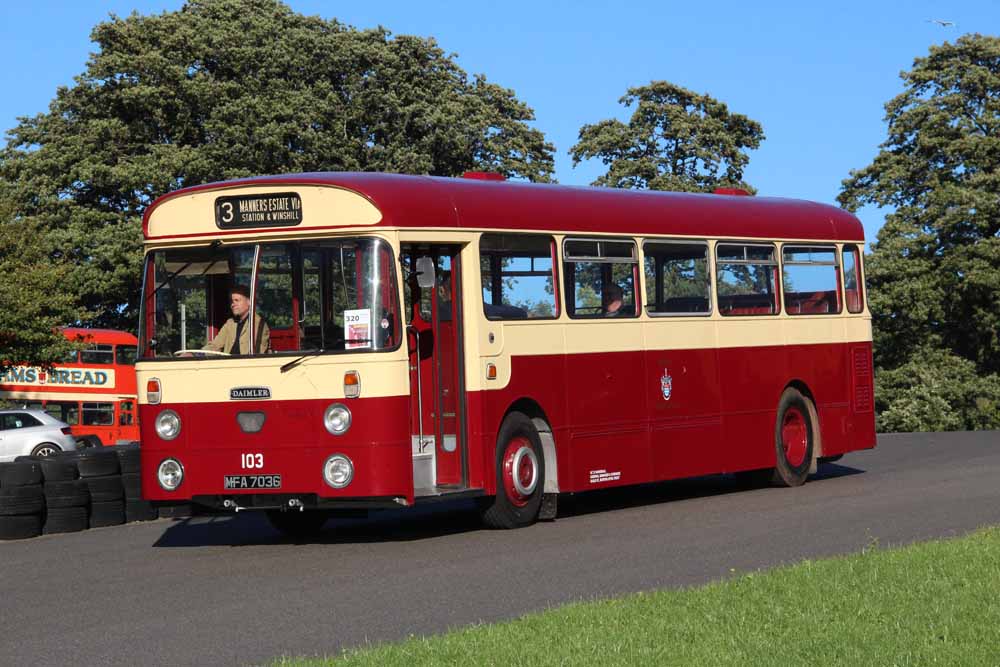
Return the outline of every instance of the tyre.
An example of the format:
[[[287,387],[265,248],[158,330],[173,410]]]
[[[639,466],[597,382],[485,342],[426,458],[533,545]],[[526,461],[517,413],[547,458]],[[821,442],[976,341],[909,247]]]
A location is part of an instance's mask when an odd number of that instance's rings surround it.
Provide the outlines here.
[[[120,465],[118,455],[110,448],[99,448],[97,449],[86,449],[79,452],[77,463],[79,473],[82,478],[101,477],[120,474]]]
[[[50,534],[76,532],[87,529],[89,524],[88,507],[68,507],[54,508],[50,507],[47,512],[42,530],[43,534]]]
[[[157,510],[153,507],[151,503],[146,501],[127,499],[125,503],[125,508],[126,522],[147,521],[156,520],[158,516]]]
[[[87,449],[99,449],[104,447],[103,443],[98,436],[92,435],[83,435],[76,438],[78,446],[78,448]]]
[[[97,477],[87,477],[83,479],[90,492],[91,499],[93,503],[99,503],[124,500],[125,495],[120,474]]]
[[[7,516],[41,514],[45,508],[45,499],[40,485],[13,487],[0,489],[0,516]]]
[[[48,509],[72,507],[87,507],[91,501],[89,489],[85,480],[66,480],[68,481],[46,482],[43,488],[46,502]]]
[[[32,515],[6,516],[0,516],[0,540],[11,540],[35,537],[41,534],[42,530],[42,517],[39,513]]]
[[[120,445],[113,448],[119,458],[120,464],[121,473],[138,474],[140,471],[140,451],[138,445]]]
[[[79,476],[78,468],[75,461],[66,459],[62,457],[50,457],[38,460],[38,464],[41,466],[44,483],[76,480]]]
[[[60,447],[54,443],[46,442],[38,445],[33,449],[31,455],[35,457],[43,458],[47,458],[55,455],[62,451]]]
[[[125,523],[125,508],[123,499],[105,502],[93,502],[90,507],[89,524],[91,528],[119,525]]]
[[[266,515],[274,528],[286,536],[295,539],[305,539],[317,536],[329,518],[327,513],[319,510],[293,511],[269,510]]]
[[[789,388],[782,394],[778,407],[775,431],[776,464],[771,481],[778,486],[794,487],[802,485],[808,476],[813,457],[815,425],[812,420],[810,407],[807,399],[797,390]]]
[[[122,484],[124,488],[125,498],[131,500],[141,500],[141,486],[140,475],[137,473],[127,473],[123,472],[121,475]]]
[[[482,512],[483,521],[488,527],[507,529],[528,526],[537,520],[542,500],[545,475],[544,460],[540,437],[531,419],[522,413],[512,412],[505,419],[498,434],[496,458],[497,495],[488,501]]]
[[[14,462],[0,463],[0,488],[5,488],[40,484],[42,481],[42,469],[40,464],[36,461],[22,461]]]

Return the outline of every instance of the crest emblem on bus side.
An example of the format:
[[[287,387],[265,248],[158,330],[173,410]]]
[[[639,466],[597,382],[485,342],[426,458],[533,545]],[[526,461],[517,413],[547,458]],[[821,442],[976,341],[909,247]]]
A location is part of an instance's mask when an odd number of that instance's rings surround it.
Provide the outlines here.
[[[670,400],[672,393],[672,378],[669,374],[668,369],[665,368],[660,384],[662,395],[664,400]]]

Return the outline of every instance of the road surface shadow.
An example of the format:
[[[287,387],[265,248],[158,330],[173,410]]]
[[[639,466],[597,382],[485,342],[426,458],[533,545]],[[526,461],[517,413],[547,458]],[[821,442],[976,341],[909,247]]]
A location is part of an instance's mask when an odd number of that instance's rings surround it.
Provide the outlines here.
[[[374,512],[366,518],[350,519],[331,519],[319,534],[307,540],[291,539],[275,530],[262,512],[247,512],[174,520],[152,546],[164,548],[182,548],[224,546],[235,547],[292,544],[337,544],[398,542],[431,539],[483,529],[475,501],[463,500],[422,504],[413,508]],[[704,498],[759,489],[732,475],[715,475],[559,496],[558,518],[567,519],[572,517],[699,498]],[[864,473],[862,469],[836,464],[825,464],[809,480],[813,483]]]

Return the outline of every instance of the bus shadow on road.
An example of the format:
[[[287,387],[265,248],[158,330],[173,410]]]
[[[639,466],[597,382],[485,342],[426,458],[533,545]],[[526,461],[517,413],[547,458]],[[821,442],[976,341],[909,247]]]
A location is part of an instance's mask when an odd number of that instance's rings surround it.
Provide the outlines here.
[[[484,530],[474,502],[466,500],[421,505],[412,509],[390,510],[371,514],[368,518],[348,519],[331,519],[319,534],[308,539],[294,539],[284,536],[272,527],[263,513],[256,512],[198,517],[173,521],[152,546],[161,548],[240,547],[297,544],[353,544],[416,541],[475,531]],[[767,487],[751,485],[732,475],[716,475],[560,496],[558,519],[660,504],[746,492]],[[826,464],[810,477],[810,484],[865,473],[863,469],[835,464]]]
[[[262,512],[244,512],[239,514],[196,517],[174,521],[152,546],[170,548],[226,546],[233,547],[293,544],[335,544],[413,541],[440,537],[483,529],[474,503],[467,500],[435,503],[431,506],[421,506],[408,510],[388,510],[371,514],[367,518],[347,519],[335,518],[328,521],[321,533],[307,539],[295,539],[285,536],[272,527]]]

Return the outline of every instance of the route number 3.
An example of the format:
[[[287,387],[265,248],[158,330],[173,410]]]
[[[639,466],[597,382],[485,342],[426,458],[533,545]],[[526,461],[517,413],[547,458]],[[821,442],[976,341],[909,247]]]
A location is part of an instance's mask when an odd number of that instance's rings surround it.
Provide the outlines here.
[[[263,454],[259,453],[245,453],[241,455],[241,466],[245,469],[258,469],[263,468],[264,464],[263,459]]]
[[[233,218],[233,204],[230,202],[223,202],[221,205],[222,213],[222,222],[227,223],[232,222]]]

